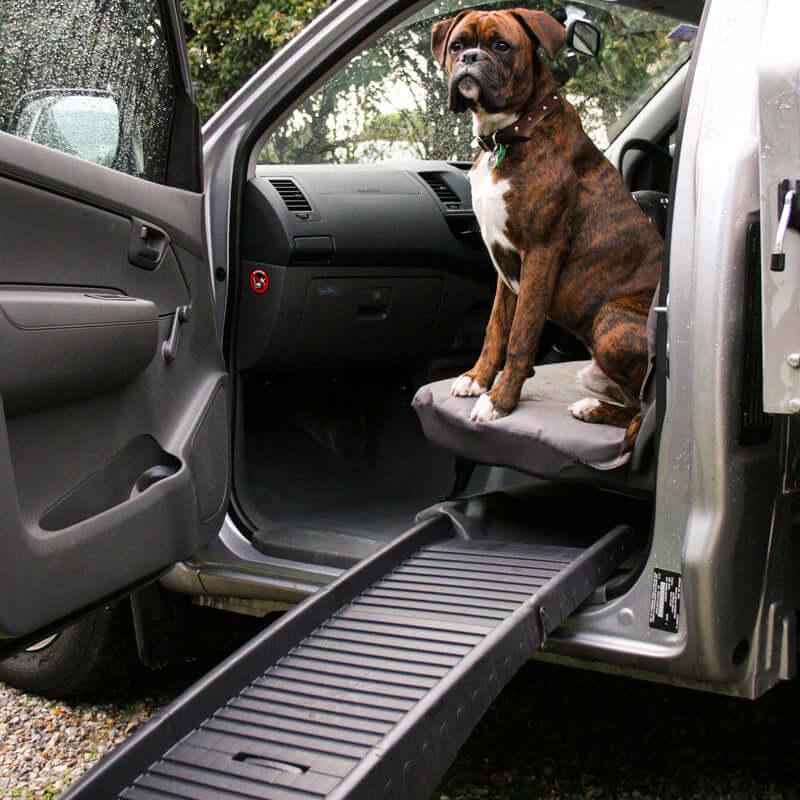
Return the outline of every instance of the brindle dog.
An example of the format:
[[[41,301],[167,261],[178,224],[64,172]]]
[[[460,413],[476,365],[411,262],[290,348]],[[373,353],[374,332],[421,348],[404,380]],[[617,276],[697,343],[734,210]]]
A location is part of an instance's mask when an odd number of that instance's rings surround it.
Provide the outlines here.
[[[565,29],[545,12],[519,9],[489,12],[469,10],[437,23],[432,30],[432,55],[449,71],[449,106],[454,112],[471,111],[476,135],[484,148],[471,170],[473,206],[498,275],[497,290],[480,357],[472,369],[454,381],[452,394],[480,396],[470,418],[486,422],[511,413],[518,403],[523,383],[534,372],[533,365],[546,317],[576,335],[592,353],[594,363],[581,374],[585,385],[598,391],[616,384],[624,400],[624,406],[587,398],[569,406],[570,414],[585,421],[627,427],[622,452],[632,447],[641,422],[639,395],[648,361],[645,321],[660,275],[664,243],[624,185],[619,174],[585,134],[575,109],[558,94],[558,85],[537,51],[540,44],[552,58],[565,41]]]

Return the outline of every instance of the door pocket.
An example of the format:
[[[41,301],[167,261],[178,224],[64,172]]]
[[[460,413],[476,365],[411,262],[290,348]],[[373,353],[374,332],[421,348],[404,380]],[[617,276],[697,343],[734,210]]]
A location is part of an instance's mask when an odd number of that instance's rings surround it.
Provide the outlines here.
[[[17,287],[0,285],[0,362],[3,366],[0,376],[0,389],[7,417],[39,411],[94,396],[127,385],[142,373],[155,355],[158,338],[157,306],[151,301],[118,293],[82,290],[65,287]]]
[[[141,494],[160,481],[176,473],[181,467],[181,461],[164,450],[152,436],[142,435],[133,439],[107,463],[93,474],[71,490],[44,513],[38,525],[44,530],[56,531],[86,520]]]

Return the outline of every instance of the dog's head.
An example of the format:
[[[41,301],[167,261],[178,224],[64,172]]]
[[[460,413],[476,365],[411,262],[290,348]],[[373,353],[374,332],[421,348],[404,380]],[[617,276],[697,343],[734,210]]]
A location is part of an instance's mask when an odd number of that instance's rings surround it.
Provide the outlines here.
[[[550,73],[537,54],[537,47],[542,46],[552,58],[565,41],[566,29],[546,12],[524,9],[496,11],[466,10],[451,18],[437,22],[432,29],[432,54],[449,73],[449,108],[456,112],[479,109],[491,114],[520,111],[537,93],[537,83],[545,80]]]

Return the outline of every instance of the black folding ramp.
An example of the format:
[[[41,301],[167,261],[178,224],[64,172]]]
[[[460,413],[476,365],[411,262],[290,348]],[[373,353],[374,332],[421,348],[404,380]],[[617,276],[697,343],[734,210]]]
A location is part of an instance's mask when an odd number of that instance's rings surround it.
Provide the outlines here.
[[[427,519],[279,619],[197,683],[96,766],[64,796],[70,800],[120,797],[131,800],[264,798],[268,800],[404,798],[426,800],[489,704],[545,639],[602,582],[607,579],[630,550],[631,529],[617,527],[587,549],[457,538],[448,516]]]

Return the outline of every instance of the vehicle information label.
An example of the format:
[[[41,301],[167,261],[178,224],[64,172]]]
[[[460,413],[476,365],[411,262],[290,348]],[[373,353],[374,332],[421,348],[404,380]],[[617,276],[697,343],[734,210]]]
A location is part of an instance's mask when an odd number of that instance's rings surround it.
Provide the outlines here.
[[[681,587],[681,574],[662,570],[654,568],[649,621],[650,627],[674,633],[678,631],[680,609]]]

